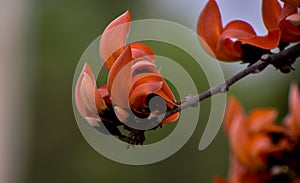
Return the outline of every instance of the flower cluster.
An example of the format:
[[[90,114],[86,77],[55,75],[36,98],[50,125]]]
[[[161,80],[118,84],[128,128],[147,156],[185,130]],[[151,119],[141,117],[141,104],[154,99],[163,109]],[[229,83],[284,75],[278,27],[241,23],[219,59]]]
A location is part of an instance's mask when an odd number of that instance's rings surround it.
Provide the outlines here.
[[[281,125],[275,123],[277,112],[275,109],[268,108],[260,109],[255,109],[248,114],[245,114],[239,102],[233,97],[229,100],[224,120],[224,124],[225,130],[229,138],[231,150],[231,157],[230,155],[231,167],[229,172],[228,183],[261,183],[284,182],[290,182],[294,183],[300,181],[300,161],[299,157],[300,147],[300,115],[299,111],[300,107],[300,94],[296,85],[292,85],[290,90],[289,103],[289,112]],[[214,183],[228,182],[221,178],[215,178]]]
[[[292,5],[286,2],[282,8],[277,0],[262,0],[262,13],[263,21],[268,33],[264,36],[257,35],[253,27],[247,22],[240,20],[235,20],[230,22],[224,26],[222,25],[221,16],[218,6],[215,0],[209,0],[209,1],[203,10],[198,21],[197,31],[199,36],[200,41],[208,53],[213,56],[222,61],[231,62],[240,60],[244,62],[253,63],[257,61],[264,54],[272,54],[271,50],[277,47],[281,50],[285,48],[290,43],[296,42],[300,41],[299,15],[297,13],[297,6],[293,6],[295,4],[299,5],[299,1],[293,1]],[[278,68],[284,71],[288,72],[289,70],[282,68]]]
[[[139,129],[133,129],[128,126],[129,123],[133,123],[140,118],[146,118],[153,112],[158,115],[167,111],[161,111],[162,107],[157,104],[152,112],[149,108],[149,102],[152,97],[160,97],[166,106],[167,110],[171,110],[177,106],[174,95],[161,75],[154,64],[155,60],[154,52],[146,45],[139,43],[133,43],[126,46],[126,41],[130,26],[130,15],[128,11],[110,23],[104,31],[100,41],[100,54],[104,65],[108,72],[108,77],[107,84],[97,88],[94,76],[88,63],[85,64],[76,85],[76,105],[81,115],[93,126],[100,126],[103,122],[111,133],[129,141],[130,143],[139,144],[143,144],[144,136],[137,140],[125,138],[114,126],[124,125],[126,129],[134,133],[140,134]],[[176,113],[167,118],[163,119],[159,125],[167,124],[165,123],[176,121],[180,114]]]

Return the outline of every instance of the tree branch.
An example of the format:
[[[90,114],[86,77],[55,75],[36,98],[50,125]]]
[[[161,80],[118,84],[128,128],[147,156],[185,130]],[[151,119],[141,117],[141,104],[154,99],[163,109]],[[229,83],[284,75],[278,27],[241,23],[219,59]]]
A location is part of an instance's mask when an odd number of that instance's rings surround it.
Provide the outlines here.
[[[223,93],[228,91],[230,86],[231,86],[238,81],[247,76],[253,73],[258,73],[265,69],[268,65],[272,65],[283,72],[289,71],[292,67],[291,66],[298,57],[300,57],[300,42],[298,44],[274,54],[263,55],[262,58],[253,64],[241,71],[231,77],[224,82],[217,85],[197,95],[192,96],[188,97],[186,101],[178,106],[178,107],[166,112],[164,118],[167,118],[174,114],[183,110],[189,107],[197,106],[199,102],[214,95],[218,93]]]
[[[170,110],[163,114],[156,114],[154,113],[149,115],[148,119],[151,123],[148,124],[161,124],[161,119],[165,119],[176,113],[181,111],[189,107],[197,106],[201,101],[214,95],[219,93],[223,93],[227,92],[232,85],[243,78],[253,73],[258,73],[264,70],[268,65],[272,65],[276,68],[283,72],[288,72],[292,69],[291,65],[295,62],[296,58],[300,57],[300,43],[274,54],[267,54],[262,56],[261,59],[231,77],[224,82],[217,85],[197,95],[191,96],[186,97],[184,102],[174,109]],[[117,119],[110,121],[105,121],[105,116],[100,118],[105,122],[105,126],[109,131],[112,134],[116,136],[121,140],[130,144],[143,144],[145,139],[144,132],[146,130],[139,130],[132,127],[128,126],[122,122],[118,121],[118,120],[114,113],[108,113],[107,115],[111,117],[113,116]],[[130,131],[129,135],[123,135],[116,126],[124,124],[124,129]],[[134,118],[128,121],[136,122],[136,124],[143,125],[146,123]],[[158,125],[150,129],[155,129],[162,125]],[[102,129],[97,129],[100,131]]]

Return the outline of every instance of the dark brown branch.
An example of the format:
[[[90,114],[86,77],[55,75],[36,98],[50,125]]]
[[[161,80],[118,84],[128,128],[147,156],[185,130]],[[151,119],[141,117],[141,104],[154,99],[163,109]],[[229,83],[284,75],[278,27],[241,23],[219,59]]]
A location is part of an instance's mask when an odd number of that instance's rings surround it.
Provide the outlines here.
[[[287,67],[291,68],[291,66],[298,57],[300,57],[300,43],[297,44],[287,49],[275,54],[267,55],[263,55],[262,58],[255,63],[234,75],[223,83],[221,83],[197,95],[191,96],[187,98],[187,100],[176,108],[167,112],[166,111],[165,118],[166,118],[189,107],[196,106],[197,106],[199,102],[214,95],[218,93],[223,93],[228,91],[230,86],[231,86],[238,81],[250,74],[254,73],[258,73],[265,69],[268,65],[273,65],[277,68],[281,70],[283,68]]]

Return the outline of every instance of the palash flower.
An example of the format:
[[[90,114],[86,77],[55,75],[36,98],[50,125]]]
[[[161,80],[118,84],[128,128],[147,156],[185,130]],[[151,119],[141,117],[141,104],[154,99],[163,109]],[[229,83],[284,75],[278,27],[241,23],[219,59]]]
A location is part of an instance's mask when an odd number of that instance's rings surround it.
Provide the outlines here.
[[[267,50],[275,48],[279,43],[280,31],[275,27],[268,27],[268,34],[265,36],[258,36],[251,25],[244,21],[238,20],[232,21],[228,23],[224,28],[221,20],[221,15],[217,4],[215,0],[210,0],[207,4],[200,15],[198,22],[197,30],[200,40],[200,41],[207,52],[218,59],[224,61],[231,61],[246,60],[245,56],[249,55],[246,51],[250,51],[248,47],[242,48],[246,45],[252,45],[251,46],[261,48],[261,50],[253,50],[253,53],[256,54],[255,52]],[[269,19],[273,20],[274,14],[270,13],[266,14]]]
[[[118,121],[126,125],[127,121],[135,119],[130,111],[139,117],[145,118],[150,115],[149,102],[153,96],[157,96],[164,100],[168,110],[172,109],[177,106],[174,95],[161,75],[154,64],[155,60],[154,52],[146,45],[139,43],[133,43],[125,46],[130,24],[130,16],[128,11],[127,11],[108,25],[103,34],[100,43],[100,54],[104,62],[104,66],[108,71],[108,78],[107,85],[104,85],[98,89],[90,66],[86,62],[80,75],[76,85],[76,104],[80,113],[91,125],[96,126],[103,120],[107,121],[116,120],[116,115]],[[162,125],[177,120],[179,116],[179,112],[165,119],[160,124]],[[159,114],[167,111],[160,111],[161,105],[156,103],[155,114]],[[111,114],[112,110],[116,114]]]
[[[282,50],[288,43],[300,41],[300,31],[296,24],[294,25],[297,21],[294,14],[297,13],[297,7],[287,4],[281,7],[277,0],[262,0],[262,9],[263,21],[268,31],[268,34],[264,36],[258,36],[251,25],[245,21],[237,20],[232,21],[223,27],[221,19],[221,15],[218,6],[214,0],[210,0],[207,4],[200,15],[198,22],[198,33],[200,41],[203,46],[208,53],[220,60],[229,62],[242,60],[244,62],[248,62],[252,63],[259,59],[264,54],[271,53],[271,49],[278,47]],[[293,15],[292,18],[288,16]],[[286,44],[279,44],[283,42]]]
[[[146,45],[139,43],[134,43],[127,46],[125,44],[129,32],[130,22],[130,17],[129,10],[108,25],[101,38],[100,45],[100,54],[104,63],[104,64],[109,71],[108,84],[108,91],[112,99],[113,103],[117,108],[116,112],[123,111],[116,116],[124,116],[124,111],[129,108],[138,114],[144,114],[148,107],[147,101],[149,100],[152,95],[159,95],[166,103],[169,110],[176,106],[175,98],[172,92],[163,78],[159,73],[154,65],[155,59],[154,52]],[[162,121],[164,123],[174,121],[178,118],[179,114],[177,113]]]
[[[276,115],[276,111],[273,109],[259,109],[253,110],[248,116],[244,113],[238,101],[234,98],[230,98],[224,119],[224,124],[225,130],[229,137],[231,150],[230,163],[230,168],[227,181],[220,177],[215,177],[213,181],[215,183],[275,183],[279,182],[296,183],[300,182],[300,161],[299,157],[300,151],[300,94],[297,86],[294,83],[291,87],[289,97],[289,112],[285,118],[284,117],[283,125],[275,125],[274,122]]]
[[[224,119],[225,130],[228,135],[232,152],[239,162],[251,170],[257,170],[266,168],[268,155],[276,153],[290,148],[286,137],[287,135],[285,129],[281,126],[274,124],[277,114],[277,110],[268,108],[262,109],[258,109],[251,111],[248,116],[244,112],[241,106],[236,99],[232,97],[229,100]]]

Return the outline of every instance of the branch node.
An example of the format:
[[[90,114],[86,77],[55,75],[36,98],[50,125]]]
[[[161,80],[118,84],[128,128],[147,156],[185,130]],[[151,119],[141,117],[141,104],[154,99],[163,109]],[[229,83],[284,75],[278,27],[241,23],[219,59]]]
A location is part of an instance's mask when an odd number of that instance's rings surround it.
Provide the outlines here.
[[[265,62],[270,63],[271,59],[270,54],[264,54],[261,56],[261,60]]]
[[[223,85],[222,87],[221,85],[220,91],[221,93],[225,93],[228,92],[229,88],[227,83],[226,81]]]
[[[185,103],[189,104],[191,107],[198,107],[199,106],[198,97],[199,96],[194,96],[190,94],[187,96],[185,96],[182,102]]]

